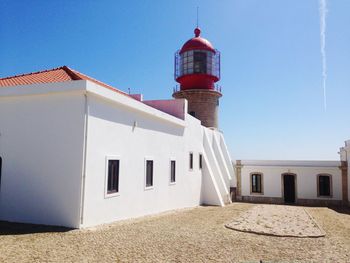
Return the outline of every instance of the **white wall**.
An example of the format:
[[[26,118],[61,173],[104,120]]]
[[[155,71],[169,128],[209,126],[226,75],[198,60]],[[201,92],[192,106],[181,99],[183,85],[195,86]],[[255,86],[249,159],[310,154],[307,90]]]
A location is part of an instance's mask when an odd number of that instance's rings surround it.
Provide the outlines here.
[[[226,166],[226,161],[222,152],[227,150],[222,148],[218,140],[221,135],[218,131],[210,129],[203,127],[203,149],[204,163],[203,172],[202,195],[202,203],[210,205],[218,205],[223,206],[226,204],[231,203],[230,194],[229,196],[230,188],[230,180],[232,176]]]
[[[202,128],[198,120],[188,115],[185,121],[179,120],[172,122],[171,118],[167,121],[168,116],[157,118],[158,113],[153,115],[133,107],[127,100],[124,104],[113,101],[111,96],[107,94],[110,100],[89,92],[88,99],[88,109],[89,113],[88,124],[87,159],[84,200],[83,227],[104,223],[127,218],[140,216],[178,208],[198,206],[200,204],[201,184],[201,172],[199,168],[199,154],[202,150]],[[114,156],[120,160],[119,189],[119,194],[112,197],[106,196],[106,156]],[[145,191],[145,158],[150,158],[154,160],[154,188]],[[170,158],[176,159],[176,184],[170,184]],[[194,153],[194,171],[189,170],[189,151]],[[145,106],[140,103],[140,109]]]
[[[42,84],[31,87],[17,87],[3,88],[0,98],[0,155],[2,159],[2,177],[0,193],[0,220],[58,225],[74,227],[79,227],[80,193],[83,155],[84,121],[84,95],[78,91],[67,93],[52,93],[61,89],[70,88],[74,89],[85,84],[78,82],[71,87],[66,83]],[[35,94],[39,90],[50,93],[45,95]],[[16,89],[23,94],[15,96]],[[28,91],[34,94],[24,94]],[[8,97],[5,92],[9,93]]]
[[[297,175],[296,198],[301,199],[309,199],[340,200],[342,199],[341,178],[340,162],[305,161],[298,164],[298,162],[278,161],[275,162],[271,161],[265,161],[268,163],[263,165],[264,161],[259,161],[254,166],[254,161],[242,161],[243,168],[242,166],[241,174],[242,196],[280,197],[282,197],[282,179],[281,175],[284,173],[292,173]],[[317,175],[322,173],[330,174],[332,175],[333,197],[317,197]],[[250,173],[259,172],[263,173],[263,195],[250,194]]]

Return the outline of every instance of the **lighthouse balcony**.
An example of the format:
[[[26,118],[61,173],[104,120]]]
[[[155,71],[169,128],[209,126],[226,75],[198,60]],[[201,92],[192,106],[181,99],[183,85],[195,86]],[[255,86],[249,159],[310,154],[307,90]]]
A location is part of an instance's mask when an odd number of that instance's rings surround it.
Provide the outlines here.
[[[218,85],[213,85],[213,89],[211,89],[211,90],[216,92],[222,94],[222,86]],[[173,87],[173,93],[175,93],[182,90],[180,86],[178,85],[177,85]]]

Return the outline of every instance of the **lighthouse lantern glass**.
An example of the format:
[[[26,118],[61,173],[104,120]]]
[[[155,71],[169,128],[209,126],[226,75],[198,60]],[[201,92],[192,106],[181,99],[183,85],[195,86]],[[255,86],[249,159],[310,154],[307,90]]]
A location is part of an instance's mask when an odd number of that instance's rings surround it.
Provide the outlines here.
[[[194,63],[193,61],[194,69],[194,73],[200,73],[205,74],[210,72],[207,72],[207,52],[201,51],[194,51],[194,55],[193,57]]]
[[[175,57],[175,79],[184,75],[193,74],[205,74],[215,76],[220,79],[220,54],[217,50],[214,54],[214,52],[205,50],[192,50],[181,53],[176,52]]]

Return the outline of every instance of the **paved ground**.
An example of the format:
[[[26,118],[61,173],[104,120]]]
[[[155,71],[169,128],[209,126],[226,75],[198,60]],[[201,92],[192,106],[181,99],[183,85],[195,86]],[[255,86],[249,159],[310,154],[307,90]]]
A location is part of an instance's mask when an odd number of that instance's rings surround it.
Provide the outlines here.
[[[223,226],[254,206],[253,204],[236,203],[223,208],[217,207],[203,207],[139,219],[120,222],[90,230],[84,230],[64,231],[64,229],[0,223],[0,262],[211,262],[259,262],[260,258],[265,262],[350,262],[350,211],[337,211],[326,208],[306,208],[309,212],[326,232],[326,236],[318,238],[275,237],[234,231]]]
[[[242,213],[226,226],[227,227],[234,230],[253,233],[286,237],[320,237],[325,236],[325,232],[322,229],[304,207],[273,205],[257,205]]]

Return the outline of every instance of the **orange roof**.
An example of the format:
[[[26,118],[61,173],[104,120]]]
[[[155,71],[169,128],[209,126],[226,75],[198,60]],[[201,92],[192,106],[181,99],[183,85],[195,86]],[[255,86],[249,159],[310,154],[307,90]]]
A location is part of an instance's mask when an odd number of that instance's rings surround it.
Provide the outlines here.
[[[63,66],[58,68],[42,71],[19,75],[4,78],[0,78],[0,87],[9,86],[26,85],[31,84],[48,83],[69,81],[82,80],[88,80],[93,82],[108,89],[112,90],[125,95],[129,95],[128,94],[113,87],[90,77],[85,75],[66,66]]]

